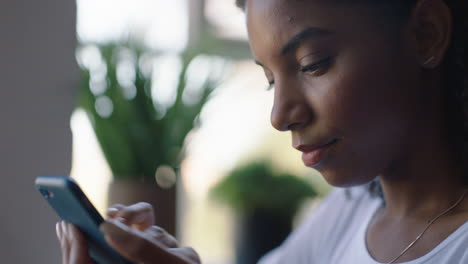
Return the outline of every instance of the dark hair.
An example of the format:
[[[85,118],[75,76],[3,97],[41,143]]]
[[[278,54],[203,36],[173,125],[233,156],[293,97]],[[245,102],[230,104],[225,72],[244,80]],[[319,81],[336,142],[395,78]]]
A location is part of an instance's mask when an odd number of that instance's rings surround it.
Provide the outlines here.
[[[468,0],[444,0],[451,11],[453,19],[453,28],[451,41],[445,57],[442,63],[443,79],[445,85],[444,94],[444,102],[446,126],[448,130],[449,142],[459,162],[463,165],[464,171],[464,182],[468,185],[468,80],[467,75],[468,53],[466,50],[468,47],[468,19],[464,18],[468,11]],[[407,21],[418,0],[353,0],[357,3],[364,3],[379,6],[386,13],[402,22]],[[236,0],[236,4],[240,9],[245,9],[246,0]],[[377,183],[372,183],[371,186],[374,190],[379,189]]]

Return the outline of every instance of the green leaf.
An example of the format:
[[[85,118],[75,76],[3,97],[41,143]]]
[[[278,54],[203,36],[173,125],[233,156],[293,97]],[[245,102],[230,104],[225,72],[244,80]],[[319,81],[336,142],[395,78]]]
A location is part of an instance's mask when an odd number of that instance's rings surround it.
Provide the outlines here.
[[[193,53],[182,54],[183,67],[179,74],[177,87],[173,87],[177,92],[176,100],[163,117],[158,111],[159,107],[155,105],[151,93],[152,79],[144,75],[139,63],[142,56],[148,56],[153,53],[129,43],[115,43],[103,45],[97,45],[107,70],[106,74],[107,88],[103,94],[97,95],[93,94],[90,85],[90,81],[96,73],[91,69],[81,68],[81,82],[79,98],[79,106],[86,111],[92,123],[94,131],[115,178],[137,181],[153,182],[155,173],[158,167],[162,165],[179,166],[180,159],[187,134],[194,128],[194,124],[216,85],[220,80],[206,82],[202,88],[203,97],[193,105],[184,104],[183,96],[187,82],[187,67],[197,54]],[[117,68],[122,56],[120,52],[124,49],[134,54],[137,62],[134,66],[135,77],[133,83],[137,93],[133,99],[126,98],[120,83]],[[101,116],[96,109],[96,103],[103,95],[112,102],[113,110],[111,116]]]

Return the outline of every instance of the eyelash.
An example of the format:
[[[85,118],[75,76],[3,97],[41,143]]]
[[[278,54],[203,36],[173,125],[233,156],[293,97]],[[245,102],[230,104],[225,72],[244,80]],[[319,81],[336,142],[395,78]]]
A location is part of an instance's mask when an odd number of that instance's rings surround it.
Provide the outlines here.
[[[300,69],[303,73],[309,72],[313,73],[321,69],[324,69],[330,65],[332,61],[332,57],[329,57],[315,63],[311,64],[305,66]]]
[[[275,84],[274,81],[273,82],[269,82],[266,88],[267,91],[269,91],[273,89]]]
[[[324,59],[315,63],[314,63],[301,67],[300,70],[303,73],[310,73],[312,74],[318,71],[319,70],[327,68],[331,64],[333,57],[328,57]],[[271,82],[270,81],[266,89],[267,91],[270,90],[274,88],[274,81]]]

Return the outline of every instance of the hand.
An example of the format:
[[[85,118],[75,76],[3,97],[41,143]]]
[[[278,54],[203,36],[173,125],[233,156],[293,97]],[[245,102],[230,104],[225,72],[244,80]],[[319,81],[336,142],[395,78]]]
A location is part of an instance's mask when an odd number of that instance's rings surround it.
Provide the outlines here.
[[[112,247],[123,256],[135,263],[154,264],[199,264],[201,263],[197,253],[192,248],[184,247],[179,247],[176,239],[161,228],[154,225],[154,217],[153,208],[148,203],[140,203],[129,206],[117,205],[112,206],[108,211],[108,219],[102,224],[100,228],[110,246]],[[61,244],[63,264],[95,264],[89,256],[87,246],[86,240],[81,232],[74,225],[61,222],[57,224],[57,234]]]
[[[56,224],[56,230],[58,238],[60,242],[62,254],[62,263],[65,264],[96,264],[90,257],[88,253],[88,248],[86,240],[84,236],[74,225],[61,221]]]
[[[154,225],[154,214],[152,206],[146,203],[138,203],[127,207],[122,205],[114,205],[108,211],[108,215],[109,219],[101,225],[101,230],[104,234],[107,241],[115,250],[128,259],[136,263],[153,264],[167,263],[168,264],[197,264],[201,263],[197,253],[192,248],[186,247],[179,247],[178,243],[175,238],[161,228]]]

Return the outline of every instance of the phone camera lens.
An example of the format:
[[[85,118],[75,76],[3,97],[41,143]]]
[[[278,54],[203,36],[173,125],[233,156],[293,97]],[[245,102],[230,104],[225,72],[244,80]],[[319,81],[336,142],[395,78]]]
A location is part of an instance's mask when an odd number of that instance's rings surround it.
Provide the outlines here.
[[[41,194],[46,198],[44,199],[48,199],[53,198],[54,195],[52,191],[43,189],[40,190]]]

